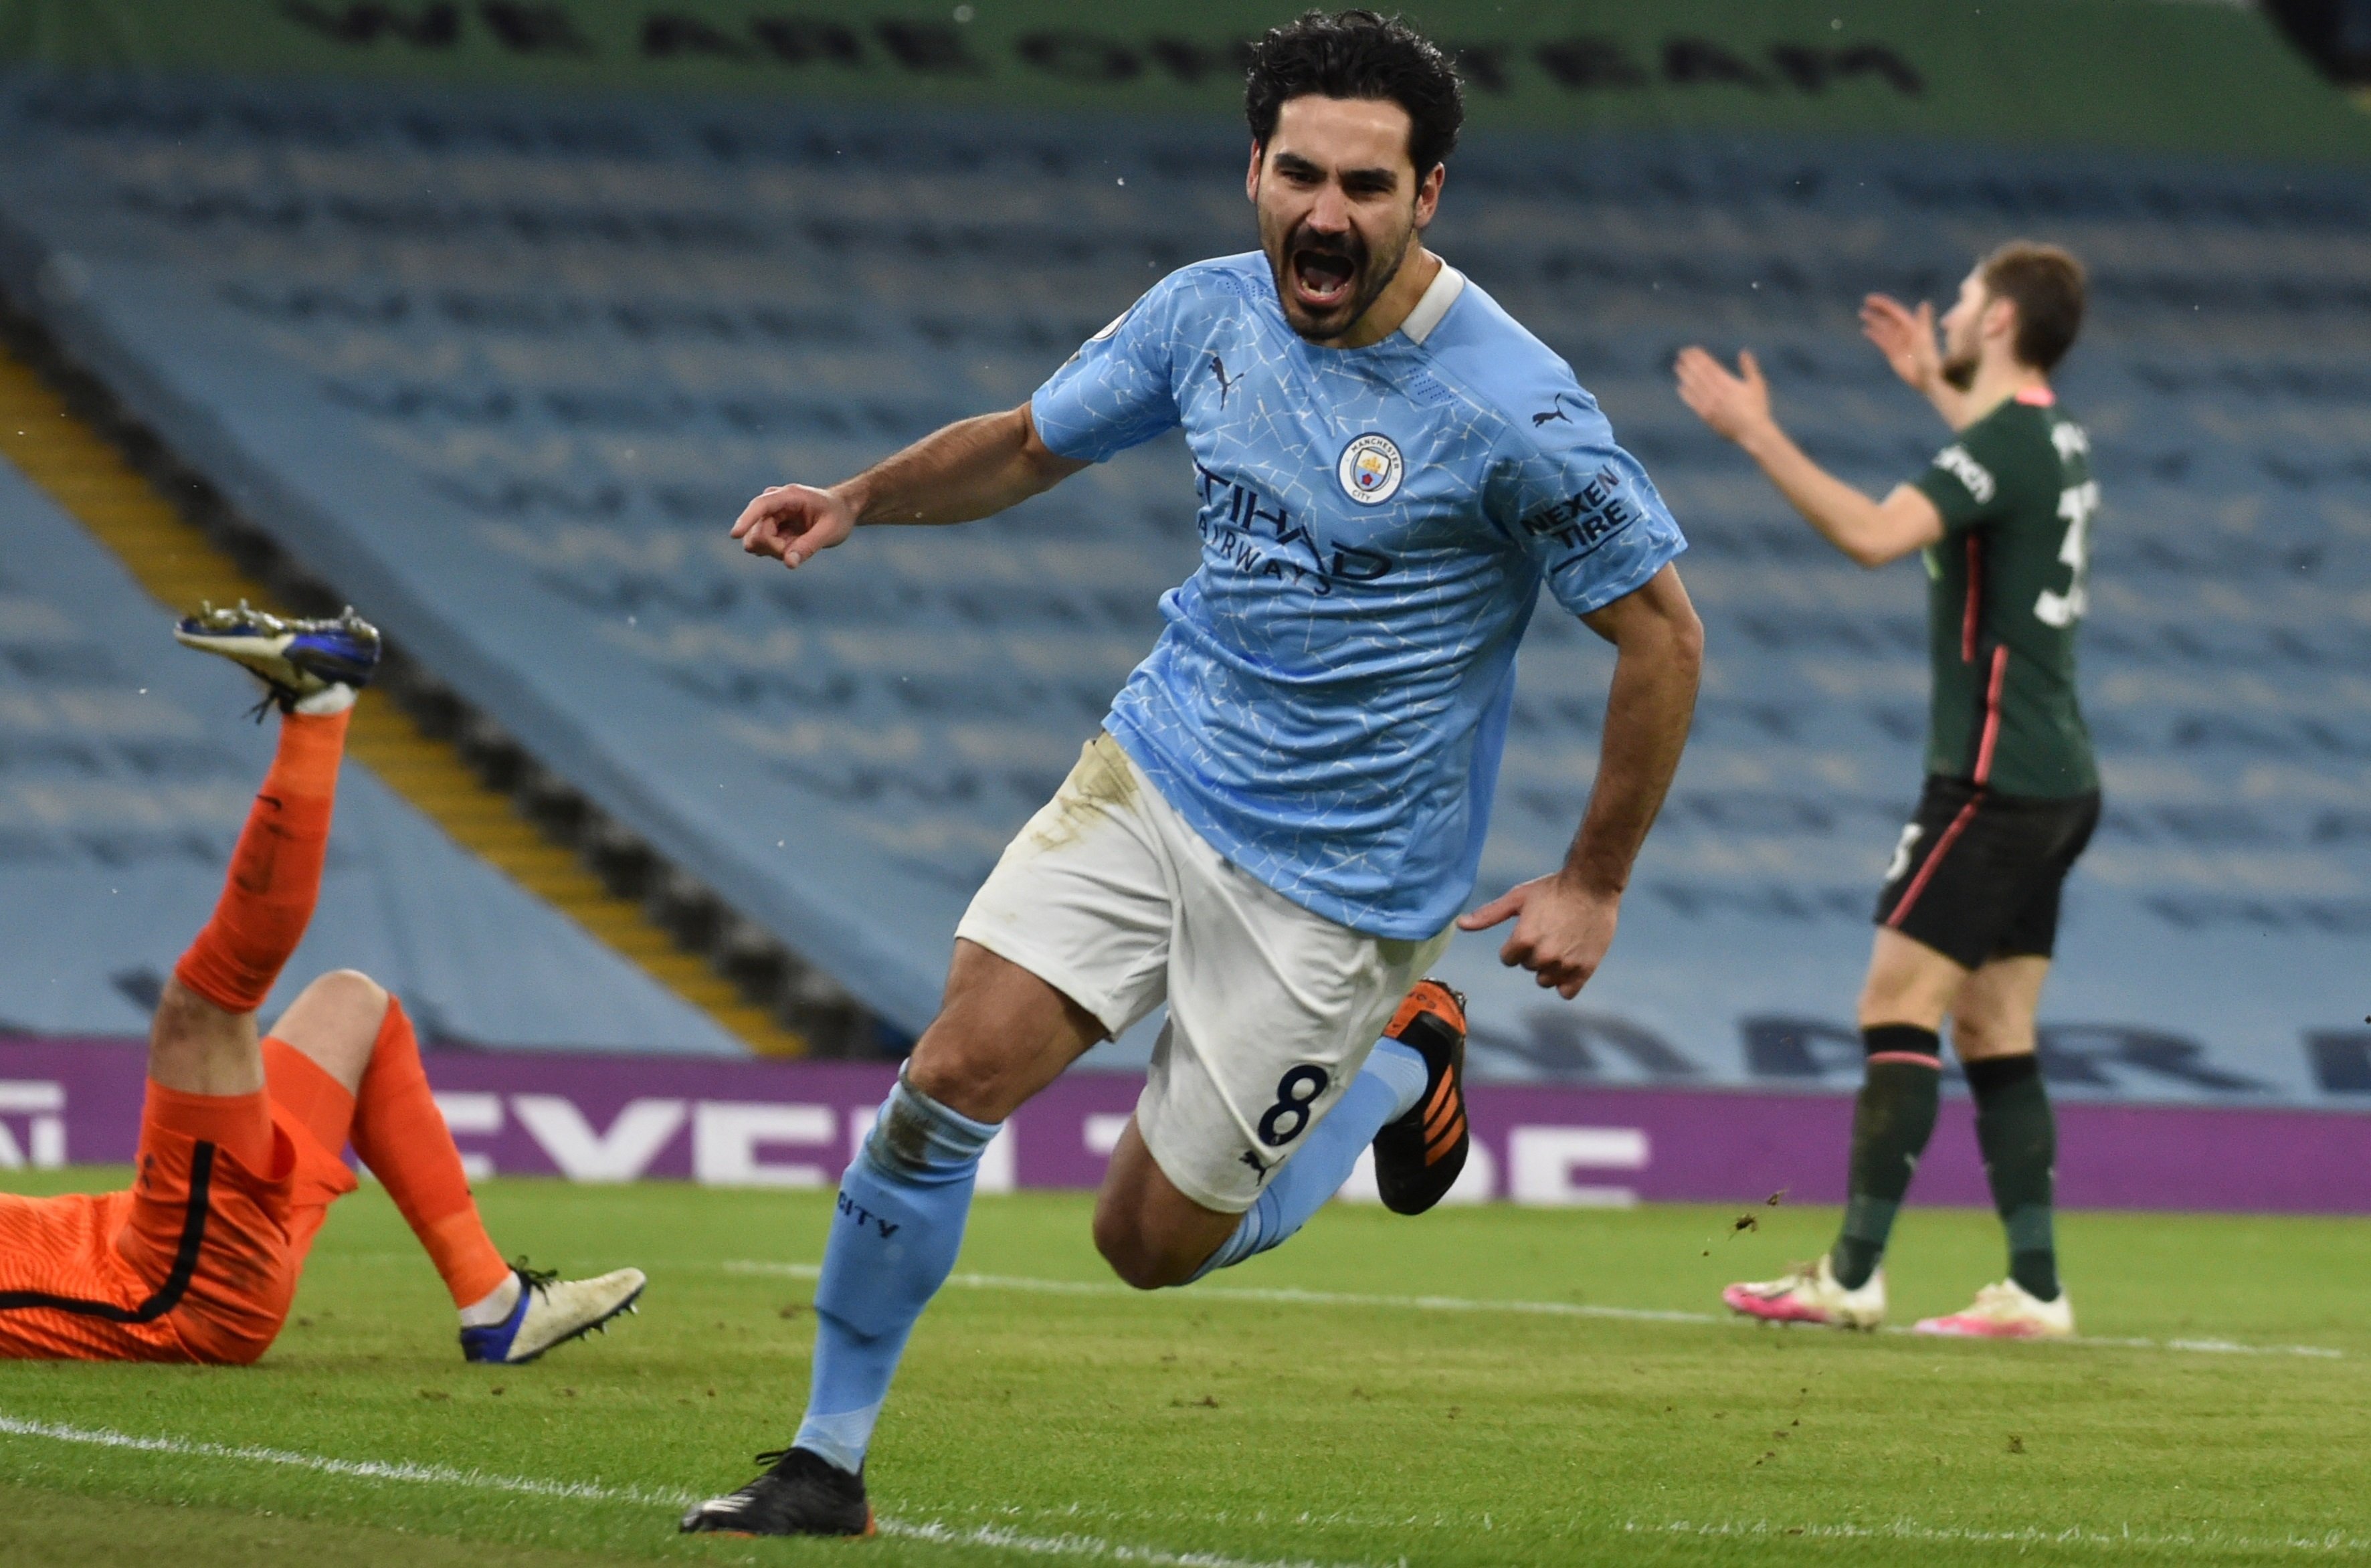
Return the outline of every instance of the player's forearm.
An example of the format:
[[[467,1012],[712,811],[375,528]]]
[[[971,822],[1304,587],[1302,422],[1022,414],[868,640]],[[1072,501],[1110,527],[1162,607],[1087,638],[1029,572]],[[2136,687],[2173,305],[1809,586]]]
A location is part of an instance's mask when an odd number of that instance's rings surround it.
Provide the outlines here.
[[[1701,672],[1704,639],[1701,625],[1683,594],[1671,609],[1623,625],[1608,699],[1597,774],[1582,824],[1569,850],[1563,872],[1590,892],[1617,894],[1626,887],[1633,864],[1666,796],[1689,732]]]
[[[1898,554],[1885,527],[1879,504],[1858,490],[1822,470],[1774,422],[1748,432],[1739,443],[1792,506],[1831,544],[1862,566],[1879,566]]]
[[[1081,466],[1055,456],[1037,441],[1024,408],[966,420],[944,427],[835,489],[862,525],[937,525],[959,523],[991,515],[1045,490]]]

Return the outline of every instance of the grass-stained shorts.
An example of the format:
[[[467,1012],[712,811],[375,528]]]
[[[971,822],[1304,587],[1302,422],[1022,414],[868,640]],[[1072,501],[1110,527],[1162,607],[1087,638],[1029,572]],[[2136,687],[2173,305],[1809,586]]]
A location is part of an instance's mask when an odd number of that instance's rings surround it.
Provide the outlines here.
[[[1159,1169],[1190,1200],[1219,1212],[1242,1213],[1347,1088],[1402,998],[1448,946],[1448,930],[1424,941],[1385,940],[1352,930],[1302,908],[1225,860],[1176,813],[1109,734],[1097,735],[1055,796],[1012,841],[959,925],[956,934],[1033,973],[1088,1011],[1115,1037],[1166,1000],[1169,1009],[1135,1118]]]

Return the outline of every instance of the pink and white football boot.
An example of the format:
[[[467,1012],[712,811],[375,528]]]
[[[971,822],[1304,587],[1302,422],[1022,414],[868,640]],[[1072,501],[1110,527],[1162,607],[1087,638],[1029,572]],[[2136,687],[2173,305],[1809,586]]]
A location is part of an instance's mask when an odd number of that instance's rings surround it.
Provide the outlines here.
[[[1876,1271],[1858,1289],[1846,1289],[1836,1279],[1825,1253],[1815,1263],[1800,1264],[1777,1280],[1732,1284],[1724,1289],[1721,1299],[1735,1312],[1764,1321],[1813,1324],[1873,1332],[1882,1323],[1887,1308],[1882,1269]]]
[[[1958,1313],[1918,1320],[1913,1328],[1916,1333],[1949,1336],[2015,1339],[2068,1338],[2076,1333],[2070,1297],[2063,1290],[2054,1301],[2042,1302],[2011,1280],[1980,1287],[1972,1305]]]

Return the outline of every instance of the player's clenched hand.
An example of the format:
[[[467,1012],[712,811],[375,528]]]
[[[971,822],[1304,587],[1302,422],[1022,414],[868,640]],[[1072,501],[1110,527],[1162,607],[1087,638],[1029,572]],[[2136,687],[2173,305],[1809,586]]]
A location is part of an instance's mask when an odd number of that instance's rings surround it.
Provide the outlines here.
[[[1864,334],[1881,352],[1897,375],[1911,387],[1924,393],[1935,385],[1940,375],[1940,356],[1937,341],[1933,306],[1923,301],[1914,313],[1886,294],[1871,294],[1865,298],[1859,314]]]
[[[1503,964],[1532,971],[1541,988],[1554,988],[1567,1000],[1574,998],[1600,966],[1613,939],[1618,917],[1619,894],[1592,891],[1561,871],[1523,883],[1456,921],[1461,930],[1483,930],[1514,917],[1517,924],[1498,954]]]
[[[770,487],[751,501],[730,530],[748,553],[778,559],[793,570],[821,551],[847,539],[855,526],[855,515],[847,502],[833,491],[795,484]]]
[[[1770,420],[1770,390],[1751,351],[1741,352],[1739,374],[1732,374],[1703,347],[1692,346],[1682,351],[1674,365],[1680,398],[1718,433],[1737,442]]]

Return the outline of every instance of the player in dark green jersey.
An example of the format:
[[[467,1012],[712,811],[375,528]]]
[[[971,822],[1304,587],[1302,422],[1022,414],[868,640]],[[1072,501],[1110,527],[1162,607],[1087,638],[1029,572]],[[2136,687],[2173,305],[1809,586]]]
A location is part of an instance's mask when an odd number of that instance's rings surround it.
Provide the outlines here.
[[[2056,248],[2017,241],[1981,260],[1937,329],[1933,311],[1872,294],[1863,306],[1863,328],[1904,381],[1926,396],[1956,434],[1926,472],[1878,502],[1819,468],[1771,418],[1768,388],[1750,352],[1734,375],[1701,347],[1684,350],[1676,365],[1681,398],[1718,433],[1741,445],[1813,527],[1856,562],[1873,568],[1920,550],[1927,571],[1933,688],[1923,798],[1895,850],[1878,905],[1876,942],[1857,1016],[1868,1059],[1855,1119],[1847,1216],[1829,1254],[1780,1280],[1729,1286],[1731,1309],[1761,1319],[1875,1328],[1886,1311],[1880,1260],[1891,1226],[1936,1122],[1941,1029],[1947,1017],[1973,1097],[1985,1169],[2008,1236],[2010,1278],[1983,1288],[1966,1311],[1918,1322],[1920,1332],[1994,1337],[2053,1337],[2073,1333],[2073,1310],[2057,1276],[2051,1216],[2055,1132],[2035,1055],[2035,1014],[2053,948],[2062,883],[2099,819],[2099,776],[2076,697],[2075,640],[2085,609],[2088,532],[2099,503],[2085,432],[2058,406],[2048,379],[2079,329],[2085,286],[2080,264]]]

